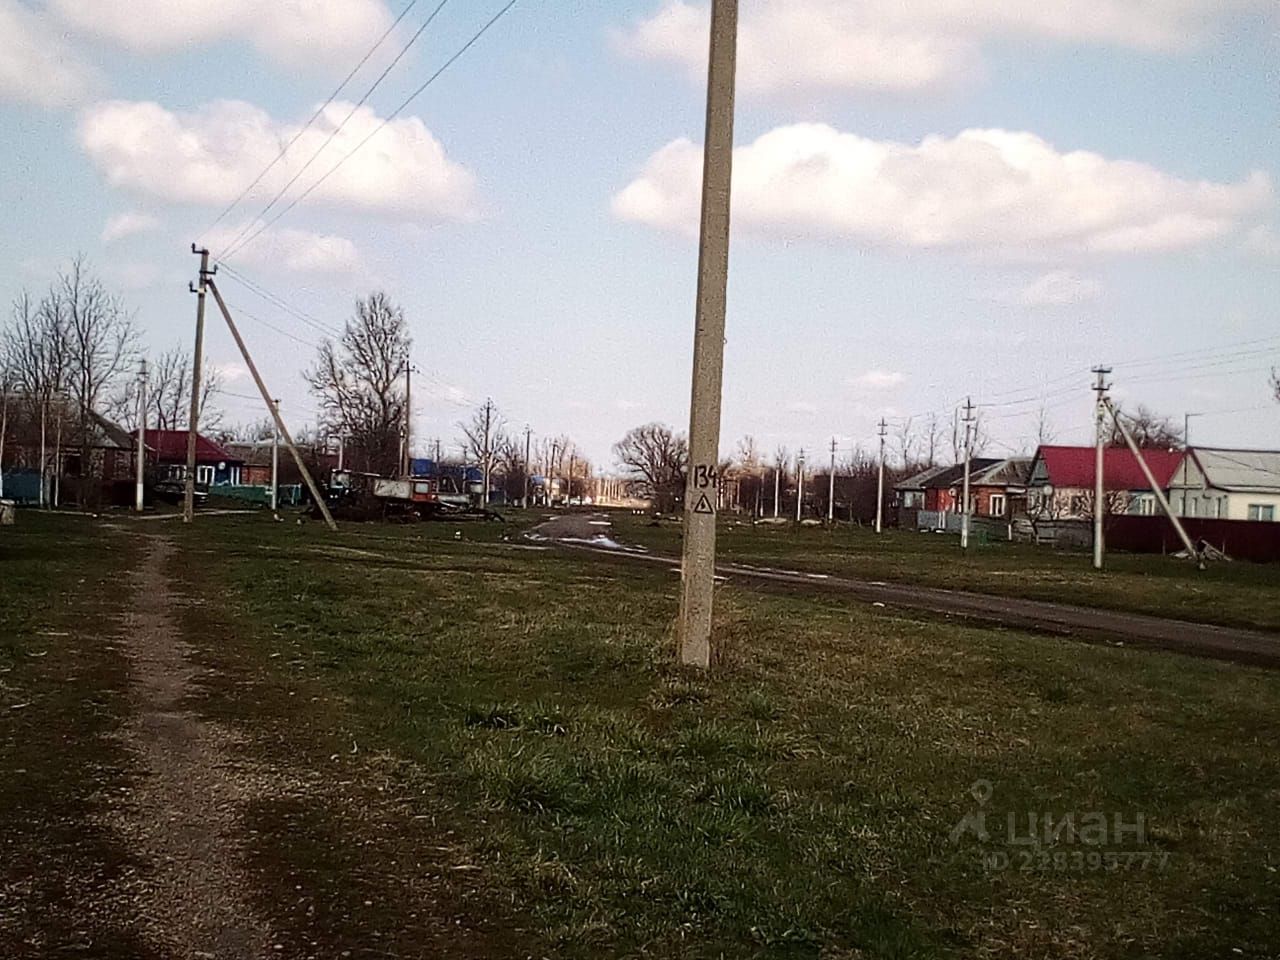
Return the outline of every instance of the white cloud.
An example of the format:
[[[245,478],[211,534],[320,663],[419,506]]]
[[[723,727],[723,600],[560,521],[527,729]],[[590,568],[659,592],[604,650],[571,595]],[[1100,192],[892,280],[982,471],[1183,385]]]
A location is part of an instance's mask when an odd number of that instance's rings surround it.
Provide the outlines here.
[[[94,74],[42,15],[32,11],[16,0],[0,0],[0,99],[44,107],[65,107],[80,101],[89,91],[94,82]]]
[[[786,409],[788,412],[806,415],[816,414],[818,411],[818,406],[808,401],[792,401],[787,404]]]
[[[1061,152],[1034,134],[993,130],[967,130],[954,137],[930,136],[917,145],[870,140],[817,123],[780,127],[735,150],[734,217],[738,226],[758,234],[841,239],[869,247],[899,247],[954,250],[1018,260],[1073,253],[1139,253],[1193,247],[1232,233],[1274,202],[1269,177],[1257,171],[1238,184],[1183,180],[1142,163],[1109,159],[1088,151]],[[669,144],[650,157],[639,177],[613,198],[613,213],[622,219],[697,235],[702,147],[682,138]]]
[[[749,94],[833,90],[902,92],[952,85],[982,71],[984,42],[1006,38],[1109,45],[1149,52],[1176,53],[1196,46],[1233,15],[1274,11],[1274,0],[860,0],[749,0],[744,5],[739,31],[740,89]],[[615,34],[617,46],[632,56],[681,64],[698,80],[705,76],[709,8],[682,0],[666,0],[656,13]]]
[[[905,380],[905,376],[902,372],[874,369],[866,372],[853,381],[854,385],[874,390],[885,390],[900,386]]]
[[[153,262],[126,262],[114,265],[110,272],[111,282],[118,287],[127,291],[139,291],[149,289],[157,285],[161,282],[163,274],[161,268]]]
[[[225,384],[249,379],[251,375],[247,367],[240,363],[231,362],[211,364],[211,368],[217,375],[220,380]]]
[[[248,265],[257,265],[294,273],[327,274],[349,274],[357,272],[363,267],[356,245],[347,238],[288,228],[269,228],[259,233],[236,254],[238,262]],[[259,222],[215,228],[204,239],[214,251],[227,249],[239,235],[251,236],[263,225]]]
[[[1056,270],[1041,275],[1025,285],[1001,293],[994,297],[997,301],[1030,308],[1072,305],[1096,299],[1102,295],[1103,287],[1098,281],[1081,276],[1071,270]]]
[[[82,115],[79,132],[82,148],[111,185],[163,201],[217,206],[230,203],[276,156],[302,125],[277,122],[257,106],[238,101],[217,101],[194,114],[173,113],[153,102],[110,101],[95,105]],[[474,175],[448,158],[442,145],[417,117],[405,117],[390,122],[307,198],[306,202],[405,219],[434,222],[474,217]],[[263,202],[286,184],[350,111],[351,104],[336,102],[299,139],[285,160],[272,169],[246,203]],[[378,126],[381,121],[369,108],[360,108],[288,194],[294,197],[334,166]]]
[[[358,58],[388,27],[392,19],[384,0],[220,0],[214,4],[200,0],[130,0],[105,10],[101,4],[76,0],[48,0],[49,8],[75,29],[143,53],[168,52],[228,39],[244,39],[269,58],[293,67],[321,64],[348,64]]]
[[[130,211],[111,217],[106,223],[101,235],[101,243],[108,244],[127,237],[156,230],[160,227],[160,222],[156,217],[143,213]]]

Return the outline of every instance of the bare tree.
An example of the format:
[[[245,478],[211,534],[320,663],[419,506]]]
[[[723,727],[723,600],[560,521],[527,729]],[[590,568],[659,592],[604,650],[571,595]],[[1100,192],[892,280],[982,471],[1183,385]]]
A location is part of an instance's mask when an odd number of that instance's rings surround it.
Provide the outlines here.
[[[150,429],[179,430],[186,428],[189,417],[190,392],[193,372],[190,354],[177,346],[166,351],[147,365],[147,424]],[[206,362],[202,371],[199,422],[201,431],[210,434],[219,432],[225,415],[212,403],[223,388],[223,377],[219,370]],[[136,377],[125,380],[107,405],[108,416],[130,431],[136,428],[138,409],[138,382]]]
[[[1037,410],[1036,438],[1037,446],[1052,444],[1057,437],[1058,433],[1049,415],[1047,406],[1043,402]]]
[[[908,469],[914,460],[917,441],[914,430],[914,418],[908,417],[899,426],[896,435],[900,455],[904,469]]]
[[[42,311],[60,317],[69,343],[69,389],[76,406],[81,448],[82,470],[88,467],[91,444],[90,419],[122,377],[133,369],[139,355],[137,331],[132,318],[118,297],[108,292],[98,277],[93,274],[83,256],[77,256],[67,270],[60,272],[41,306]]]
[[[19,396],[24,420],[28,425],[38,423],[55,397],[66,391],[70,370],[70,343],[61,313],[33,303],[28,293],[24,292],[14,301],[11,319],[4,332],[3,363],[10,386]]]
[[[344,437],[352,468],[389,475],[399,470],[399,444],[406,413],[401,379],[407,368],[410,351],[409,331],[403,310],[383,293],[377,292],[355,303],[355,314],[348,319],[337,345],[326,339],[320,346],[316,363],[304,376],[321,405],[325,428]]]
[[[633,428],[612,448],[616,458],[654,501],[659,510],[670,511],[682,498],[688,464],[688,447],[686,439],[662,423],[651,423]]]
[[[469,423],[459,422],[458,426],[464,435],[460,443],[468,457],[474,459],[482,467],[484,483],[488,483],[491,478],[498,450],[508,442],[505,432],[506,423],[498,413],[493,403],[489,400],[477,409]]]
[[[929,413],[926,425],[926,431],[924,438],[925,452],[923,465],[929,469],[937,465],[937,458],[942,439],[942,428],[937,412]]]
[[[1126,420],[1130,433],[1138,447],[1158,449],[1177,449],[1182,447],[1184,440],[1182,427],[1176,424],[1171,418],[1160,415],[1139,404],[1135,413],[1131,414],[1119,412]],[[1120,427],[1113,422],[1110,437],[1110,446],[1126,446]]]

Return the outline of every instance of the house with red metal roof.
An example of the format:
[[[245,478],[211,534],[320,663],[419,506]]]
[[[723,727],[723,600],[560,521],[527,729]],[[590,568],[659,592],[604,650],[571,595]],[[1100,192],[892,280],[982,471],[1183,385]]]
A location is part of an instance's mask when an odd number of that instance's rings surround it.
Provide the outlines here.
[[[208,486],[239,484],[244,461],[205,436],[197,434],[196,453],[196,483]],[[187,430],[147,430],[145,436],[149,459],[156,465],[158,475],[170,479],[184,479],[187,457],[188,434]]]
[[[1028,484],[1028,515],[1049,520],[1085,520],[1094,517],[1096,451],[1094,447],[1045,445],[1039,448],[1032,462]],[[1152,486],[1132,452],[1126,447],[1108,447],[1104,449],[1103,482],[1107,500],[1105,514],[1155,515],[1159,510],[1158,503]],[[1160,490],[1167,492],[1185,454],[1181,450],[1147,449],[1142,451],[1143,457]]]

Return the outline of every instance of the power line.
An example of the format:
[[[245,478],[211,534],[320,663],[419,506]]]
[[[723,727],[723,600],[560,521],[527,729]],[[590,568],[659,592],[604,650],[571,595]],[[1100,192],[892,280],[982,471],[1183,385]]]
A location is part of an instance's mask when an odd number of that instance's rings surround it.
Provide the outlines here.
[[[447,4],[450,0],[442,0],[399,52],[337,126],[331,131],[324,141],[303,165],[274,196],[257,216],[245,225],[224,251],[215,258],[220,261],[231,256],[263,231],[259,230],[243,243],[239,241],[252,229],[259,218],[266,216],[328,147],[360,108],[364,105],[390,73],[410,50]]]
[[[315,182],[269,220],[260,225],[252,234],[219,257],[219,261],[233,255],[286,215],[323,183],[378,134],[473,46],[504,16],[515,6],[518,0],[510,0],[452,56],[363,139]]]
[[[419,0],[410,0],[407,6],[352,69],[337,87],[279,152],[263,169],[215,219],[205,230],[206,234],[225,218],[263,179],[285,156],[288,152],[332,103],[417,4]]]
[[[309,314],[295,307],[282,297],[273,293],[259,283],[250,279],[224,263],[221,267],[230,278],[270,304],[329,337],[341,337],[340,331]]]

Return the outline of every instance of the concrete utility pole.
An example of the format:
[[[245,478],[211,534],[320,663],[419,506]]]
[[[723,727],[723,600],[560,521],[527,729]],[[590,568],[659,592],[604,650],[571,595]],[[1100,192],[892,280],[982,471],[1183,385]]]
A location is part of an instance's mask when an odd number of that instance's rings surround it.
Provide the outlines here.
[[[570,501],[573,499],[574,475],[576,471],[576,450],[570,453],[570,461],[568,481],[568,488],[567,495]]]
[[[804,478],[805,455],[802,447],[798,453],[797,462],[797,487],[796,510],[796,522],[799,523],[802,518]]]
[[[339,432],[338,439],[337,469],[340,471],[344,469],[344,455],[345,451],[344,446],[344,436]]]
[[[725,326],[729,255],[738,10],[738,0],[712,0],[698,279],[689,436],[689,467],[685,495],[680,608],[677,633],[682,663],[708,669],[711,661],[711,636],[716,548],[716,514]]]
[[[1184,413],[1184,433],[1183,442],[1184,454],[1182,462],[1183,468],[1183,476],[1182,499],[1180,512],[1183,517],[1187,517],[1188,491],[1189,466],[1188,461],[1191,449],[1190,440],[1190,420],[1194,417],[1204,416],[1200,413]]]
[[[279,449],[280,433],[277,426],[273,430],[272,446],[270,507],[274,514],[278,509],[279,471]],[[275,422],[280,422],[280,400],[276,399],[272,401],[273,409],[273,418]]]
[[[1153,475],[1131,433],[1109,398],[1104,398],[1104,402],[1113,419],[1151,488],[1157,501],[1168,517],[1183,543],[1190,557],[1196,560],[1198,569],[1204,570],[1206,566],[1204,559],[1196,548],[1182,524],[1172,509],[1159,484]]]
[[[1095,493],[1093,536],[1094,543],[1093,562],[1095,570],[1102,570],[1104,566],[1105,545],[1104,536],[1104,520],[1107,506],[1105,492],[1104,464],[1106,439],[1105,434],[1105,422],[1107,411],[1107,401],[1106,394],[1109,387],[1105,379],[1112,369],[1100,365],[1091,370],[1096,376],[1094,389],[1096,393],[1095,424]]]
[[[206,302],[206,293],[209,280],[213,274],[209,268],[209,250],[191,245],[192,253],[201,256],[198,287],[190,287],[198,295],[196,325],[189,418],[184,499],[183,523],[193,522],[196,478],[196,455],[200,408],[200,396],[203,355],[204,325]]]
[[[781,457],[775,463],[774,473],[775,477],[773,504],[773,516],[775,520],[779,517],[780,509],[780,473],[782,465]]]
[[[402,460],[402,477],[408,477],[412,474],[411,437],[411,388],[412,364],[406,360],[405,369],[405,404],[403,433],[404,437],[404,446]]]
[[[330,530],[336,531],[337,527],[323,495],[306,465],[291,435],[280,416],[279,412],[216,285],[210,276],[205,282],[213,294],[220,311],[267,408],[271,413],[278,433],[289,450],[310,493]]]
[[[147,399],[148,377],[147,364],[145,359],[140,362],[139,379],[139,410],[137,436],[135,510],[140,513],[144,511],[145,481],[145,438],[147,418]]]
[[[3,471],[4,455],[7,433],[9,394],[9,388],[7,382],[0,382],[0,499],[4,498],[4,475]]]
[[[484,437],[482,472],[482,483],[481,506],[486,509],[489,501],[490,485],[491,455],[490,448],[493,404],[491,399],[487,399],[485,404]]]
[[[883,525],[884,484],[885,472],[885,448],[887,432],[887,421],[882,417],[879,426],[879,448],[877,498],[875,528],[877,534],[882,533]]]
[[[973,406],[970,397],[966,401],[964,422],[965,426],[965,458],[963,484],[963,505],[961,539],[962,549],[967,550],[969,545],[970,517],[971,508],[970,499],[970,479],[972,452],[972,425],[974,421]]]
[[[834,518],[835,469],[836,463],[837,440],[833,436],[830,449],[830,461],[829,490],[827,519],[829,524],[833,522]]]
[[[49,506],[46,488],[47,472],[47,418],[48,398],[47,391],[42,398],[40,425],[40,466],[39,489],[39,504],[42,509]]]
[[[526,425],[525,434],[526,439],[524,461],[524,477],[523,506],[526,510],[529,506],[531,483],[530,456],[531,452],[531,429],[529,425]]]

